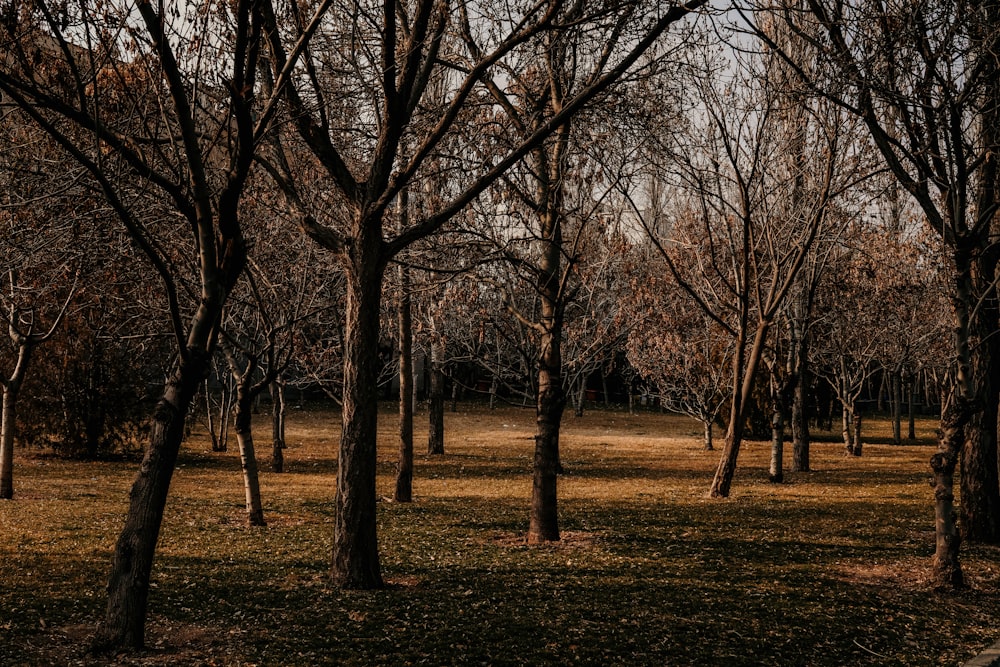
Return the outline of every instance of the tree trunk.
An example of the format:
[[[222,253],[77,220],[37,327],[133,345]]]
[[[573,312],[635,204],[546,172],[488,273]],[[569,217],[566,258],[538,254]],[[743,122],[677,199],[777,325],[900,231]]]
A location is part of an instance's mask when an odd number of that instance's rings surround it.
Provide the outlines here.
[[[907,440],[912,443],[916,440],[915,431],[915,389],[914,382],[915,378],[913,373],[908,373],[906,377],[906,392],[908,412],[908,421]]]
[[[559,446],[560,425],[566,399],[562,383],[562,369],[561,346],[563,315],[560,299],[561,233],[558,207],[554,206],[544,217],[542,224],[542,256],[539,267],[540,273],[537,287],[540,299],[540,322],[542,331],[539,342],[538,367],[538,384],[536,410],[536,428],[531,507],[528,537],[529,544],[560,540],[557,509],[557,477],[560,465]]]
[[[221,451],[219,440],[215,427],[214,408],[212,404],[210,386],[210,378],[206,377],[203,383],[205,395],[206,411],[207,425],[211,438],[212,443],[211,448],[212,452],[217,452]]]
[[[856,402],[853,406],[853,410],[851,418],[853,425],[854,434],[853,439],[853,446],[852,455],[859,457],[862,455],[862,440],[861,436],[862,432],[862,426],[863,420],[862,413]]]
[[[13,499],[13,474],[14,452],[16,425],[16,405],[19,392],[29,364],[34,345],[28,337],[21,337],[17,340],[18,348],[18,357],[10,377],[2,385],[2,412],[0,412],[0,499]]]
[[[793,458],[791,471],[796,472],[810,472],[810,443],[809,420],[809,373],[806,343],[803,339],[800,343],[797,351],[796,370],[797,381],[794,390],[791,415],[793,443]]]
[[[703,421],[704,427],[704,435],[705,451],[714,451],[713,438],[713,419],[707,419]]]
[[[286,405],[283,381],[275,381],[271,383],[272,409],[272,450],[271,467],[273,472],[278,473],[284,472],[284,459],[283,450],[285,446],[285,423]]]
[[[428,446],[427,451],[429,455],[444,455],[444,371],[445,341],[438,335],[433,335],[431,343],[431,369],[428,406],[429,412]],[[453,388],[453,396],[456,387],[457,383]]]
[[[752,349],[744,364],[741,349],[744,341],[737,339],[737,350],[734,360],[734,392],[731,404],[730,419],[722,455],[709,492],[710,497],[723,498],[728,497],[745,429],[746,412],[750,398],[755,377],[769,329],[770,322],[758,322]]]
[[[557,511],[557,477],[559,466],[559,436],[561,417],[565,400],[560,377],[560,329],[550,326],[542,338],[542,347],[539,359],[539,385],[536,418],[536,428],[530,522],[528,536],[529,544],[560,540]],[[559,318],[552,314],[552,322]],[[543,318],[547,309],[543,306]]]
[[[780,408],[773,411],[772,418],[772,441],[770,462],[769,469],[769,481],[772,483],[783,483],[783,478],[784,420],[783,412]]]
[[[94,651],[103,651],[115,647],[143,648],[151,568],[170,483],[184,432],[185,418],[198,386],[208,368],[210,355],[189,350],[189,358],[174,371],[153,414],[148,444],[139,472],[130,492],[128,512],[114,551],[108,585],[108,604],[105,618],[98,628],[93,644]]]
[[[234,430],[236,434],[240,457],[244,485],[247,516],[247,522],[249,526],[265,526],[260,490],[258,465],[256,459],[252,431],[252,407],[254,396],[245,386],[239,386],[237,390],[235,409]],[[241,379],[241,384],[247,381]]]
[[[970,353],[970,371],[979,410],[972,414],[964,429],[965,441],[960,454],[961,473],[960,478],[961,502],[959,507],[963,540],[967,542],[994,544],[1000,542],[1000,479],[998,475],[998,408],[1000,402],[1000,324],[994,287],[990,284],[997,268],[995,258],[991,263],[988,257],[983,257],[973,267],[977,291],[992,290],[975,309],[976,317],[970,325],[979,344],[973,346]]]
[[[398,271],[400,282],[400,297],[398,313],[399,353],[399,445],[394,497],[395,502],[412,502],[413,455],[413,405],[414,393],[412,349],[411,302],[409,291],[409,278],[406,266],[400,266]]]
[[[936,545],[933,561],[934,579],[939,587],[953,590],[963,588],[965,583],[959,559],[959,551],[961,542],[954,507],[954,472],[965,440],[964,427],[972,415],[973,410],[969,404],[956,397],[942,415],[939,433],[938,451],[931,459],[933,478],[931,483],[934,490],[935,506]]]
[[[891,398],[892,416],[893,444],[898,445],[902,444],[901,421],[902,423],[902,400],[901,373],[898,369],[893,371],[891,378]]]
[[[575,388],[574,413],[575,417],[580,418],[584,417],[584,402],[586,395],[586,385],[585,378],[581,376]]]
[[[375,589],[383,586],[377,542],[376,519],[376,445],[378,410],[377,384],[380,367],[378,345],[380,330],[379,314],[385,262],[380,241],[371,231],[365,231],[356,239],[346,260],[347,294],[345,317],[345,354],[343,375],[342,434],[340,444],[334,514],[335,518],[331,573],[334,583],[347,589]]]
[[[844,438],[844,449],[846,449],[848,454],[854,455],[854,432],[851,428],[851,410],[845,402],[841,409],[841,422],[843,425],[843,429],[841,432]]]

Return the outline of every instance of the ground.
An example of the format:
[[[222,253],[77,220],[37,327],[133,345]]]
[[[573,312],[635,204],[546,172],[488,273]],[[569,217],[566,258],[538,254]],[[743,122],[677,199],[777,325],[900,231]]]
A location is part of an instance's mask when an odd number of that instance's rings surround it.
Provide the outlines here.
[[[917,445],[888,445],[886,423],[874,421],[862,458],[848,457],[830,433],[812,447],[813,473],[787,473],[785,485],[767,483],[768,444],[746,443],[730,500],[711,500],[706,496],[719,453],[703,451],[699,424],[674,415],[598,410],[565,421],[560,488],[561,543],[538,547],[526,545],[533,411],[463,406],[447,416],[445,457],[417,456],[413,504],[392,504],[396,421],[389,405],[380,417],[379,533],[387,590],[343,593],[328,582],[337,428],[336,414],[316,409],[290,413],[285,474],[261,473],[267,528],[247,529],[237,454],[213,452],[198,426],[185,443],[171,492],[154,572],[146,652],[96,659],[83,652],[103,605],[105,579],[136,462],[70,462],[19,449],[15,470],[15,500],[0,502],[0,665],[404,665],[409,664],[956,665],[1000,638],[1000,549],[980,546],[962,552],[971,589],[961,594],[935,592],[928,583],[934,526],[929,477],[933,421],[920,421]],[[266,415],[257,417],[261,450],[268,446]],[[426,431],[417,427],[417,452],[422,451]]]

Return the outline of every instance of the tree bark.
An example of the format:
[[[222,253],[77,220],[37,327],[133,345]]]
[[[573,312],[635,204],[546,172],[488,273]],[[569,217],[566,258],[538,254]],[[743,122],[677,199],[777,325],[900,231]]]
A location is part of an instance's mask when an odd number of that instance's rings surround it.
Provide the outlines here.
[[[784,416],[780,406],[772,413],[772,441],[770,462],[769,469],[769,481],[772,483],[783,483],[783,477],[784,425]]]
[[[709,492],[710,497],[721,498],[728,497],[745,429],[746,414],[758,365],[760,361],[770,325],[766,320],[758,323],[752,347],[744,365],[742,349],[744,341],[738,339],[734,359],[734,394],[731,402],[730,419],[722,455]]]
[[[272,409],[272,451],[271,466],[272,472],[279,473],[284,472],[284,459],[283,450],[285,446],[285,420],[286,408],[284,388],[284,383],[277,380],[271,383]]]
[[[427,451],[429,455],[444,455],[444,405],[445,401],[444,390],[444,368],[445,342],[443,338],[436,334],[431,339],[431,368],[429,392],[429,420],[428,443]],[[453,395],[455,390],[457,383],[453,388]]]
[[[0,499],[12,499],[14,494],[13,479],[14,450],[16,426],[16,406],[19,393],[28,365],[34,345],[29,341],[21,340],[18,345],[18,358],[11,376],[3,383],[2,392],[2,413],[0,413]]]
[[[907,404],[907,413],[908,421],[907,440],[912,443],[916,440],[915,431],[915,378],[913,373],[907,373],[905,381]]]
[[[143,645],[151,569],[168,492],[184,431],[185,417],[198,386],[207,371],[210,357],[204,353],[190,352],[189,358],[181,363],[173,373],[153,414],[148,445],[137,477],[132,487],[128,512],[114,552],[108,586],[108,605],[104,621],[100,624],[93,642],[93,649],[99,651],[126,646],[140,649]]]
[[[531,507],[528,537],[529,544],[560,540],[557,506],[557,477],[560,465],[559,452],[559,440],[561,419],[566,400],[562,382],[561,340],[563,319],[562,306],[559,290],[562,245],[558,207],[552,206],[542,223],[542,236],[543,250],[539,268],[538,292],[540,297],[540,321],[541,329],[538,360],[538,389],[536,407],[536,428]]]
[[[377,542],[376,519],[376,445],[378,410],[377,384],[379,371],[379,349],[381,288],[386,263],[381,238],[362,221],[349,254],[345,258],[347,284],[342,431],[334,508],[335,518],[331,576],[335,584],[348,589],[375,589],[383,586]]]
[[[242,474],[244,483],[247,518],[248,525],[254,527],[266,525],[263,512],[260,490],[259,473],[252,433],[252,404],[255,396],[241,385],[237,390],[234,425],[240,456]]]
[[[705,451],[714,451],[713,438],[713,420],[709,419],[703,421],[704,427],[704,435]]]
[[[846,450],[849,455],[854,455],[854,437],[852,427],[852,418],[853,410],[845,403],[842,407],[842,435]]]
[[[1000,341],[996,296],[986,296],[975,310],[976,316],[970,325],[976,343],[970,351],[970,371],[980,410],[973,414],[964,428],[965,441],[960,454],[961,473],[960,477],[961,501],[959,508],[963,539],[969,543],[1000,543],[1000,478],[998,474],[998,407],[1000,403]],[[985,289],[996,290],[988,286],[997,264],[984,258],[972,267],[978,293]]]
[[[902,390],[901,373],[899,369],[895,369],[892,373],[891,378],[891,398],[892,418],[893,444],[898,445],[902,444]]]
[[[862,432],[863,416],[860,407],[855,403],[853,407],[851,420],[853,424],[853,446],[852,455],[858,457],[862,456],[862,447],[863,445],[861,436]]]
[[[409,292],[409,280],[408,271],[405,266],[399,266],[400,296],[398,312],[399,354],[399,445],[394,497],[395,502],[412,502],[413,454],[413,422],[414,414],[413,403],[414,395],[412,347],[411,298]]]
[[[936,545],[933,560],[934,579],[937,586],[953,590],[963,588],[965,583],[959,559],[961,541],[954,506],[954,473],[965,439],[963,431],[974,411],[969,404],[956,397],[942,415],[939,433],[938,451],[931,459],[933,478],[931,484],[934,490],[935,506]]]
[[[804,338],[799,342],[796,352],[796,371],[797,381],[795,385],[792,406],[791,416],[793,443],[793,457],[791,471],[796,472],[810,472],[809,394],[809,376],[807,343]]]

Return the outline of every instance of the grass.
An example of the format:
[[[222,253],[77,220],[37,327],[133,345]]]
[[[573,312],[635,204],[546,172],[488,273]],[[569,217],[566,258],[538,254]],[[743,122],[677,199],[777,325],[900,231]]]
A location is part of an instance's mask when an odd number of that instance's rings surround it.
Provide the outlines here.
[[[767,483],[767,443],[747,442],[730,500],[705,498],[719,453],[702,451],[698,424],[672,415],[596,411],[565,420],[560,501],[563,542],[538,548],[525,545],[533,426],[531,410],[469,408],[447,416],[447,456],[417,457],[414,504],[380,503],[379,532],[387,591],[342,592],[327,583],[338,421],[330,412],[300,411],[290,415],[286,474],[261,476],[267,529],[246,529],[237,455],[210,453],[207,439],[196,432],[184,446],[171,493],[154,572],[147,652],[114,658],[115,664],[255,665],[514,665],[518,664],[713,665],[956,665],[999,638],[1000,580],[996,546],[964,549],[964,566],[973,588],[959,595],[934,592],[928,584],[934,525],[927,471],[933,422],[919,421],[917,446],[888,446],[888,424],[870,419],[863,458],[846,458],[834,436],[813,445],[811,473],[788,474],[782,486]],[[105,577],[136,464],[69,462],[17,452],[14,501],[0,503],[0,665],[102,664],[82,651],[103,606]],[[387,411],[381,419],[379,493],[390,497],[394,470],[395,417]],[[426,436],[418,426],[418,452]]]

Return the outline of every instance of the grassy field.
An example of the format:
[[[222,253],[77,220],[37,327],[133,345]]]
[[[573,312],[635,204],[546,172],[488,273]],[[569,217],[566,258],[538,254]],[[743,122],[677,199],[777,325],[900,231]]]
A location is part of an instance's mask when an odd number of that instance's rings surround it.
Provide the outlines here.
[[[290,414],[286,474],[262,473],[267,529],[246,529],[237,454],[213,454],[197,432],[185,443],[169,501],[154,573],[147,652],[117,657],[115,664],[252,665],[522,665],[563,664],[644,665],[957,665],[1000,638],[1000,549],[982,546],[964,550],[964,566],[973,588],[959,595],[936,593],[928,586],[933,520],[928,468],[933,422],[919,422],[920,445],[886,445],[886,424],[871,421],[863,458],[848,458],[833,437],[812,446],[812,473],[788,474],[782,486],[766,482],[767,444],[747,442],[730,500],[709,500],[706,494],[719,453],[702,451],[698,424],[670,415],[595,411],[565,421],[559,512],[565,540],[553,546],[526,546],[533,411],[468,408],[447,416],[447,456],[417,457],[414,504],[380,503],[379,529],[387,591],[343,593],[327,583],[338,420],[331,412],[299,411]],[[0,502],[0,665],[100,664],[82,650],[103,607],[105,578],[136,464],[69,462],[17,452],[14,501]],[[379,493],[391,497],[396,418],[388,411],[381,419]],[[418,452],[426,435],[418,426]]]

